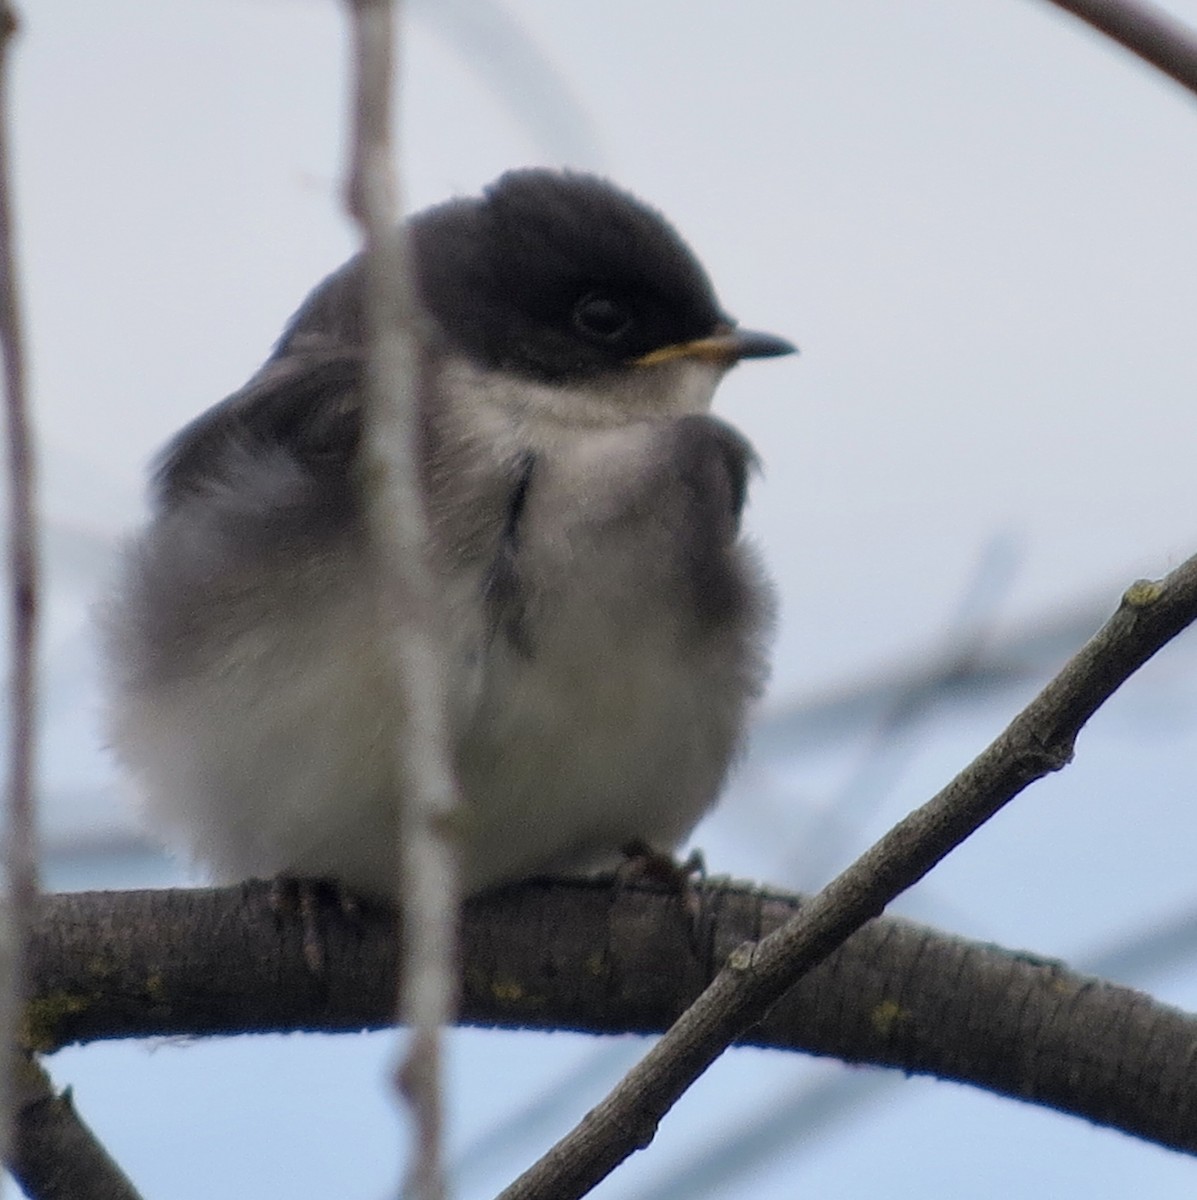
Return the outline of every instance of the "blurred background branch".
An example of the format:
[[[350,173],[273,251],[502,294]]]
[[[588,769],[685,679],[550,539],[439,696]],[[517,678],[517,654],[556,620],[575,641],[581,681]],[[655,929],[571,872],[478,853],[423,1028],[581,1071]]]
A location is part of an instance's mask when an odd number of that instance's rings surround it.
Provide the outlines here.
[[[1140,0],[1050,0],[1059,7],[1079,18],[1171,77],[1192,92],[1197,93],[1197,33],[1163,8]]]

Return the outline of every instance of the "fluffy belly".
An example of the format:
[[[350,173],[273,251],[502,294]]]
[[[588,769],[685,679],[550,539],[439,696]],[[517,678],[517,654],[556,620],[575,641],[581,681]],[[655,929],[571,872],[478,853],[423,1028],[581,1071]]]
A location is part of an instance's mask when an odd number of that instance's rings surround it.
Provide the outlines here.
[[[686,658],[660,631],[629,644],[593,636],[574,628],[570,646],[540,645],[533,660],[524,659],[508,648],[497,658],[477,717],[462,742],[459,769],[466,814],[465,872],[472,890],[532,873],[592,869],[615,863],[624,845],[638,839],[666,852],[674,847],[713,803],[735,749],[745,695],[722,679],[709,653],[698,650]],[[587,642],[597,652],[584,653]]]

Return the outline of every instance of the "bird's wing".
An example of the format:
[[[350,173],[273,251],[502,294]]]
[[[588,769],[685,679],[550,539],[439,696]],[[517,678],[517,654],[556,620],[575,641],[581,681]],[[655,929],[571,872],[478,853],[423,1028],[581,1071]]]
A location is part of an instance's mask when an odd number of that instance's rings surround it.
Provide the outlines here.
[[[357,455],[362,428],[361,390],[364,366],[361,353],[340,350],[287,356],[272,360],[245,386],[192,421],[166,447],[156,464],[153,483],[155,495],[162,508],[169,510],[188,497],[234,481],[245,464],[282,456],[313,474],[345,478]]]

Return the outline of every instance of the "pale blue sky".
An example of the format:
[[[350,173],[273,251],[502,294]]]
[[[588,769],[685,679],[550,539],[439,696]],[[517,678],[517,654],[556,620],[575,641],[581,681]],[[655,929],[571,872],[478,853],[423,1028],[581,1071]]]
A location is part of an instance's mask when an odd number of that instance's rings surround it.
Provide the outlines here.
[[[728,307],[746,323],[794,338],[802,356],[735,371],[716,405],[755,441],[765,461],[748,520],[781,587],[782,617],[771,709],[934,652],[994,544],[1009,562],[981,603],[996,632],[1104,597],[1197,551],[1194,456],[1197,439],[1197,100],[1045,4],[1024,0],[663,0],[583,5],[552,0],[414,2],[405,52],[405,192],[415,208],[479,186],[513,164],[562,163],[601,170],[667,212],[705,260]],[[98,5],[29,3],[16,66],[21,223],[55,595],[48,624],[46,820],[55,845],[133,824],[97,740],[86,666],[86,609],[97,597],[112,541],[139,519],[145,462],[173,429],[244,382],[306,290],[353,249],[339,205],[345,61],[340,9],[322,0],[114,0]],[[936,872],[910,909],[968,933],[1077,959],[1192,902],[1197,702],[1194,646],[1165,657],[1097,722],[1072,768],[1036,788]],[[81,1049],[52,1063],[149,1196],[380,1196],[396,1174],[397,1122],[382,1083],[389,1037]],[[1166,1197],[1193,1194],[1197,1166],[1116,1135],[945,1085],[908,1082],[822,1138],[725,1187],[724,1196]],[[805,839],[868,753],[868,726],[799,754],[753,761],[738,791],[698,834],[712,867],[806,888],[821,882]],[[462,1147],[595,1049],[586,1039],[466,1033],[454,1040],[456,1139]],[[967,761],[1031,692],[1030,682],[958,714],[938,709],[915,728],[877,801],[834,832],[839,863]],[[733,1121],[741,1102],[763,1104],[797,1077],[829,1070],[794,1057],[736,1054],[667,1120],[656,1146],[596,1195],[629,1200]],[[133,860],[72,868],[75,885],[149,881],[162,865]],[[468,1177],[464,1196],[486,1196],[537,1151],[534,1142]],[[1197,1008],[1193,964],[1143,983]],[[595,1084],[557,1114],[562,1128],[598,1096]],[[1171,6],[1197,23],[1197,0]]]

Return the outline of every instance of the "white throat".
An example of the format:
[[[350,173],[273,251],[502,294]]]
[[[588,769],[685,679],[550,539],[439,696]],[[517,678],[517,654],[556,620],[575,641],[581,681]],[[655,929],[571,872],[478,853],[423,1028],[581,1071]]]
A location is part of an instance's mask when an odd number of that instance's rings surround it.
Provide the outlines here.
[[[618,376],[558,385],[535,382],[504,373],[484,370],[455,357],[444,362],[439,383],[441,392],[468,421],[504,427],[508,433],[518,430],[532,443],[554,442],[574,431],[608,429],[639,422],[672,419],[682,415],[708,412],[725,367],[709,361],[679,359],[651,366],[634,368]]]

